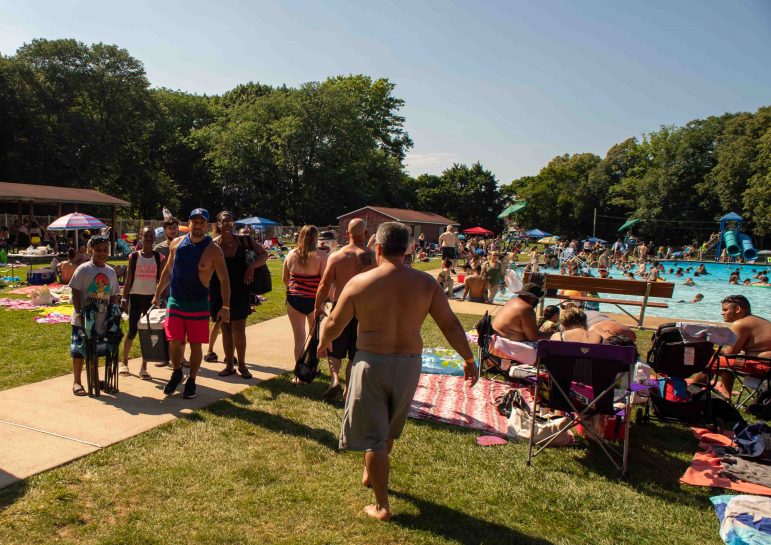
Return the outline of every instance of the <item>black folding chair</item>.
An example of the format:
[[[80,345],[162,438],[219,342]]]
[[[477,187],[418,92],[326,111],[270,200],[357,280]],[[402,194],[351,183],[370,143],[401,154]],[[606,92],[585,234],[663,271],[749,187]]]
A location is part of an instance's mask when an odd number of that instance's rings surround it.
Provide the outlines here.
[[[596,442],[623,476],[627,474],[631,397],[631,390],[627,387],[624,397],[626,419],[622,452],[612,446],[586,422],[589,417],[595,415],[615,415],[614,402],[614,391],[618,373],[628,373],[627,385],[631,385],[633,380],[633,370],[636,356],[634,347],[554,341],[539,341],[537,353],[537,369],[533,411],[534,416],[543,407],[567,412],[569,424],[549,436],[534,441],[536,418],[531,418],[531,430],[528,448],[527,464],[560,435],[583,423],[583,428]],[[574,389],[576,384],[591,387],[592,395],[588,398],[578,394]],[[546,396],[541,392],[542,385],[547,387],[548,392]]]
[[[771,387],[771,358],[738,354],[725,354],[720,352],[721,363],[719,369],[723,371],[730,371],[741,386],[735,405],[738,409],[744,408],[757,398],[759,389],[765,381],[767,389]]]
[[[502,359],[491,354],[489,350],[492,340],[493,331],[492,322],[492,316],[486,311],[481,320],[477,323],[476,328],[478,336],[477,342],[478,346],[478,362],[479,360],[478,374],[481,376],[483,369],[503,376],[506,380],[510,378],[502,366]]]

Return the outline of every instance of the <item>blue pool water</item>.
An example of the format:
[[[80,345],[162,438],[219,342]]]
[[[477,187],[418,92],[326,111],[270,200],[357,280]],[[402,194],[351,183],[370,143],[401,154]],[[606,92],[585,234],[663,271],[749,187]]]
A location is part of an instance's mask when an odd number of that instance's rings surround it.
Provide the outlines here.
[[[766,318],[771,319],[771,287],[729,285],[728,280],[731,272],[739,268],[741,281],[748,277],[753,282],[758,282],[753,277],[758,271],[771,271],[771,265],[767,264],[756,265],[748,264],[743,265],[716,263],[705,263],[705,267],[709,275],[694,277],[693,273],[699,262],[687,262],[661,261],[666,271],[660,276],[670,282],[676,283],[672,299],[651,298],[651,300],[667,303],[670,308],[646,308],[646,315],[718,322],[722,321],[720,301],[726,296],[736,294],[744,295],[750,302],[753,314]],[[670,268],[675,270],[679,267],[692,267],[692,272],[684,272],[683,277],[678,277],[673,273],[669,273]],[[600,304],[600,312],[621,312],[615,305]],[[623,278],[624,274],[615,269],[611,269],[611,278]],[[703,294],[704,299],[697,303],[689,303],[697,293]],[[684,286],[684,281],[689,277],[694,280],[696,286]],[[639,311],[639,307],[625,307],[627,311],[636,315]],[[503,294],[499,302],[508,300],[510,294]],[[554,300],[547,299],[547,304],[552,304]],[[613,298],[628,298],[614,295]],[[631,299],[640,299],[636,297],[627,297]],[[592,274],[597,275],[594,269]]]

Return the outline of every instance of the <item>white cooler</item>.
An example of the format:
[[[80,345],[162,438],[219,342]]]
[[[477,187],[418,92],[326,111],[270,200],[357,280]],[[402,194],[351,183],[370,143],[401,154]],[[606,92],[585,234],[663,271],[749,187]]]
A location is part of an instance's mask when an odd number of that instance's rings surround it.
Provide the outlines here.
[[[165,362],[169,361],[168,345],[165,333],[164,326],[166,314],[166,310],[161,308],[151,307],[147,313],[140,317],[138,324],[138,332],[140,343],[142,357],[144,361],[161,362]]]

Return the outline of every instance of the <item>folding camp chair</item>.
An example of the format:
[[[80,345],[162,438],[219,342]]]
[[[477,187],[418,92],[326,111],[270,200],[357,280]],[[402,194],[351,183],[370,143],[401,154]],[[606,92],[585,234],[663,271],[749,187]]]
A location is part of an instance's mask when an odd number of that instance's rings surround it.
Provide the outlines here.
[[[767,358],[756,356],[749,356],[742,354],[734,354],[730,355],[720,352],[721,361],[719,369],[722,371],[730,371],[740,383],[741,387],[735,405],[739,409],[744,408],[757,398],[758,391],[763,382],[766,382],[766,388],[771,388],[771,358]]]
[[[528,448],[527,464],[560,435],[585,422],[588,417],[595,415],[617,415],[614,406],[614,391],[618,373],[628,373],[627,384],[632,385],[635,359],[635,347],[555,341],[539,341],[537,353],[537,369],[533,411],[534,416],[543,407],[567,412],[569,421],[568,425],[550,435],[536,441],[535,418],[531,418],[531,430]],[[582,429],[594,439],[616,468],[625,476],[627,472],[629,439],[629,416],[631,404],[631,390],[627,388],[624,395],[624,416],[626,420],[622,452],[612,446],[590,425],[584,425]],[[547,393],[541,391],[543,385]],[[586,394],[590,387],[592,393]],[[583,392],[577,393],[577,387]]]
[[[506,379],[510,378],[506,370],[503,369],[501,358],[490,353],[490,349],[493,333],[492,316],[486,311],[481,320],[477,323],[476,328],[478,336],[477,345],[478,343],[478,362],[479,360],[478,372],[481,377],[482,369],[501,375]]]

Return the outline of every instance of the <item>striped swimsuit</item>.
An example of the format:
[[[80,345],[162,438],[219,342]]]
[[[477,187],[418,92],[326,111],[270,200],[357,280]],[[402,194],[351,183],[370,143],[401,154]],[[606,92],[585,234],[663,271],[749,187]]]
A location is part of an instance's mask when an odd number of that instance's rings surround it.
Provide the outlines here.
[[[322,275],[307,275],[290,272],[290,276],[287,291],[287,303],[298,312],[306,315],[312,313],[315,307],[315,301],[316,295],[320,281]]]

